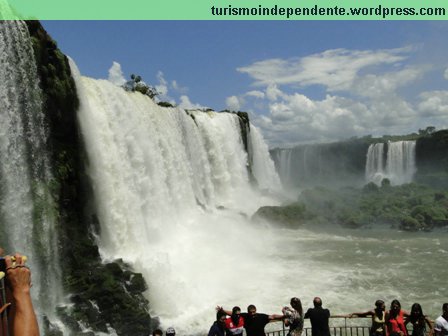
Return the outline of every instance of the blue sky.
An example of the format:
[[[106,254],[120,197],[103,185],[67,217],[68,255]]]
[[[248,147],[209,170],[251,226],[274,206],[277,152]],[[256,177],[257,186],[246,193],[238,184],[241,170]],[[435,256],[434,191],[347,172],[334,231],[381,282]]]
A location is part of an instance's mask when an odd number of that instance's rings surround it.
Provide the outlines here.
[[[270,147],[287,147],[299,143],[336,141],[354,136],[410,133],[430,125],[439,129],[448,127],[448,22],[444,21],[43,21],[44,27],[57,42],[62,51],[75,61],[83,75],[95,78],[109,78],[109,69],[115,75],[121,71],[126,79],[133,73],[141,75],[145,82],[157,87],[163,93],[160,98],[186,108],[209,107],[219,111],[225,109],[246,111],[250,113],[252,123],[260,129]]]

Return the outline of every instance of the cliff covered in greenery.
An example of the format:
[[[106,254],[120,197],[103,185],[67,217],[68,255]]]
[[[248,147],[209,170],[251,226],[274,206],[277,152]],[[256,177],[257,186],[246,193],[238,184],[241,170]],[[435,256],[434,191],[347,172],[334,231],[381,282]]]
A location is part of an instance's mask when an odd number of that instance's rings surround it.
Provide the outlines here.
[[[262,207],[254,215],[255,219],[265,219],[273,223],[291,228],[296,228],[303,225],[309,225],[313,226],[322,224],[331,225],[335,224],[351,228],[368,227],[376,225],[386,225],[396,229],[411,231],[428,231],[438,227],[448,226],[448,192],[435,189],[428,186],[414,184],[414,183],[397,186],[391,186],[386,179],[380,187],[373,183],[369,183],[362,188],[355,188],[349,187],[338,189],[328,189],[321,187],[306,190],[301,193],[297,202],[285,206],[273,207]]]
[[[44,109],[49,131],[48,147],[52,157],[55,179],[52,184],[52,194],[57,203],[58,232],[64,290],[69,294],[70,305],[58,308],[59,317],[75,335],[90,334],[82,331],[81,324],[91,330],[107,332],[109,327],[115,329],[118,335],[148,335],[157,323],[148,313],[148,302],[142,294],[148,288],[141,274],[134,273],[130,267],[119,260],[103,265],[92,233],[98,233],[98,226],[92,209],[88,206],[92,201],[84,165],[86,158],[80,137],[76,113],[79,104],[74,81],[71,74],[67,57],[58,49],[56,44],[37,21],[28,21],[27,25],[31,36],[42,90],[44,95]],[[45,335],[62,335],[61,331],[48,320],[45,329]]]
[[[448,188],[448,130],[442,130],[436,131],[434,127],[428,127],[425,129],[421,129],[416,133],[404,135],[385,135],[381,137],[373,137],[369,135],[360,138],[356,137],[344,141],[322,144],[302,144],[289,149],[275,148],[270,151],[272,157],[284,183],[290,186],[304,188],[318,186],[343,187],[348,185],[353,186],[362,186],[365,182],[366,165],[369,146],[373,144],[383,143],[385,148],[383,161],[385,163],[389,142],[406,141],[415,141],[415,160],[416,170],[413,181],[437,188]],[[288,171],[286,179],[282,175],[282,171]],[[289,167],[285,167],[286,162],[290,163]]]
[[[448,188],[448,130],[440,130],[419,138],[416,145],[416,156],[417,172],[415,177],[415,181],[433,186],[439,188]]]

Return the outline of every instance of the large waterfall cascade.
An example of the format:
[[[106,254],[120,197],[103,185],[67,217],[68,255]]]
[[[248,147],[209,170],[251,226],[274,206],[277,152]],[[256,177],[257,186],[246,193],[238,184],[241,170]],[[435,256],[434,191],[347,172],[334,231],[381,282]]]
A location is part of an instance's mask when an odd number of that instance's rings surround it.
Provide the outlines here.
[[[260,312],[277,313],[294,296],[300,297],[305,308],[310,307],[314,296],[320,296],[333,314],[345,314],[370,307],[379,296],[387,302],[398,298],[406,309],[418,301],[433,320],[440,314],[441,292],[446,291],[446,272],[434,272],[447,257],[448,236],[439,231],[425,234],[392,231],[388,228],[377,227],[366,230],[315,226],[289,230],[250,222],[247,217],[261,205],[277,203],[266,193],[260,193],[251,182],[249,168],[261,189],[276,191],[277,181],[258,130],[250,127],[249,150],[245,152],[237,117],[229,114],[161,108],[148,98],[138,93],[125,92],[106,81],[94,80],[75,74],[81,102],[79,117],[89,159],[89,173],[93,183],[97,211],[101,226],[100,247],[104,260],[122,258],[145,276],[149,286],[147,294],[153,316],[159,316],[163,327],[174,326],[178,334],[191,335],[206,332],[215,318],[215,306],[219,304],[229,308],[236,304],[243,308],[254,303]],[[48,187],[52,181],[51,164],[45,149],[47,134],[41,108],[41,99],[26,27],[20,22],[1,22],[0,30],[0,245],[9,252],[26,250],[33,273],[33,294],[39,315],[51,316],[57,304],[61,302],[53,212],[54,208]],[[412,144],[392,144],[389,151],[371,148],[371,169],[408,172],[414,170]],[[300,167],[294,156],[285,157],[285,161]],[[305,156],[308,166],[314,156],[310,150]],[[415,273],[431,275],[431,281]],[[280,329],[279,324],[270,327]]]
[[[19,21],[2,21],[0,25],[0,170],[0,245],[9,253],[21,252],[27,254],[32,273],[34,301],[40,316],[45,315],[53,321],[56,305],[61,302],[60,272],[55,225],[55,203],[51,194],[52,170],[46,142],[48,137],[42,108],[42,97],[31,42],[26,24]]]
[[[264,275],[258,264],[261,255],[266,254],[264,241],[270,239],[268,232],[261,232],[247,219],[262,205],[279,203],[270,196],[261,194],[250,180],[250,169],[260,188],[274,192],[279,190],[279,180],[265,144],[256,127],[250,126],[248,153],[244,148],[240,123],[237,115],[228,113],[185,111],[179,108],[162,108],[140,93],[127,92],[105,80],[95,80],[80,76],[72,62],[72,66],[80,99],[79,119],[89,159],[88,173],[92,180],[101,230],[99,241],[100,250],[104,260],[122,258],[133,265],[136,271],[143,273],[149,284],[148,298],[154,315],[159,316],[164,327],[174,324],[181,333],[204,331],[215,305],[229,298],[229,290],[239,300],[250,294],[238,283],[247,282],[252,275],[262,279]],[[268,281],[278,278],[278,274]]]
[[[382,143],[371,144],[368,150],[366,164],[366,180],[369,182],[381,183],[382,179],[387,178],[395,185],[412,182],[413,177],[416,171],[415,154],[416,141],[401,141],[391,142],[389,141],[386,146]]]

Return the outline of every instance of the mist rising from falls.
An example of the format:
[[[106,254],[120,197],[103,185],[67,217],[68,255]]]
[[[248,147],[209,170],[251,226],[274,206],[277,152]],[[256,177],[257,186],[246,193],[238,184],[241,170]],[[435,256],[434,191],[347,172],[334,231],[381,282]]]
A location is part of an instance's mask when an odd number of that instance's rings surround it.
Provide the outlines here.
[[[74,71],[80,100],[79,120],[89,159],[89,172],[95,193],[96,207],[101,227],[99,243],[103,259],[122,258],[143,274],[149,285],[148,298],[154,314],[160,317],[163,326],[175,325],[181,334],[204,332],[214,318],[214,305],[232,302],[252,302],[254,295],[253,278],[271,288],[281,273],[269,278],[259,264],[267,261],[267,247],[273,242],[268,230],[261,230],[249,222],[248,217],[262,205],[277,203],[261,195],[250,178],[249,168],[263,189],[278,190],[278,180],[266,146],[255,128],[250,128],[249,157],[244,147],[239,118],[236,114],[195,111],[187,112],[179,108],[162,108],[140,93],[127,92],[107,81],[84,78]]]
[[[280,191],[281,180],[276,172],[274,163],[270,157],[268,147],[264,141],[258,129],[252,125],[250,129],[249,138],[249,154],[251,158],[252,166],[252,172],[260,188],[264,190],[275,191]]]
[[[286,186],[290,184],[293,180],[291,171],[292,169],[291,159],[292,155],[292,150],[288,149],[280,149],[274,152],[274,160],[277,164],[277,165],[279,172],[278,172],[284,186],[285,185]]]
[[[313,144],[301,145],[291,148],[278,148],[270,151],[284,188],[295,193],[306,188],[311,188],[316,186],[339,187],[348,186],[361,186],[364,182],[365,156],[368,146],[361,142],[349,141],[324,144]]]
[[[61,298],[59,261],[55,228],[55,204],[51,195],[52,171],[46,142],[48,137],[42,110],[42,99],[30,36],[25,23],[18,21],[1,21],[0,26],[0,191],[0,245],[9,253],[21,252],[27,255],[32,270],[34,303],[39,315],[45,314],[52,320],[57,305]]]
[[[397,185],[411,182],[416,171],[415,151],[416,143],[415,141],[403,141],[391,142],[389,141],[386,146],[384,143],[370,144],[367,155],[366,170],[366,178],[368,182],[374,182],[380,185],[382,178],[388,178],[393,185]]]

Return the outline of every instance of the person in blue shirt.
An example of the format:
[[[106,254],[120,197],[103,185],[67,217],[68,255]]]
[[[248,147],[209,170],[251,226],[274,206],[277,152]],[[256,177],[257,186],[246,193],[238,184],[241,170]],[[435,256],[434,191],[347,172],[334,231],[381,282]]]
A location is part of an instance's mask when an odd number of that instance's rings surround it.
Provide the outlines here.
[[[225,322],[227,315],[224,311],[220,310],[218,310],[216,316],[216,320],[211,327],[209,331],[208,336],[225,336]]]

